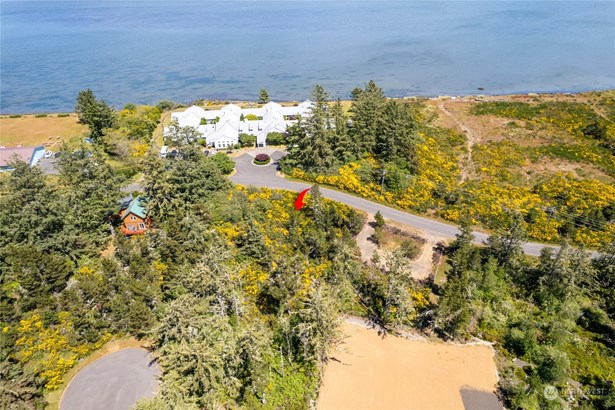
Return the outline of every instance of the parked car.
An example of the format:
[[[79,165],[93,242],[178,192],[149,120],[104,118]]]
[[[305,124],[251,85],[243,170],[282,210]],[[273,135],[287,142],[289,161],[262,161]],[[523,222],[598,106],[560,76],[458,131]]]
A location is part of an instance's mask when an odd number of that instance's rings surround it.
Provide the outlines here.
[[[45,156],[44,154],[44,158],[48,159],[49,158],[50,158],[55,154],[51,151],[46,151]]]

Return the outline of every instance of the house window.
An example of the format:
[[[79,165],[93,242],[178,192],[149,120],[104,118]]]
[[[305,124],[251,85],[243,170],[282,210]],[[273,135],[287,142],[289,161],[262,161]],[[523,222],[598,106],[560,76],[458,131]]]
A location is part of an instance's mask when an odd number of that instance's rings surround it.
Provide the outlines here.
[[[130,219],[131,220],[133,221],[137,219],[136,218],[135,216],[131,216]]]
[[[145,225],[144,223],[140,223],[138,224],[139,228],[140,229],[145,229]]]

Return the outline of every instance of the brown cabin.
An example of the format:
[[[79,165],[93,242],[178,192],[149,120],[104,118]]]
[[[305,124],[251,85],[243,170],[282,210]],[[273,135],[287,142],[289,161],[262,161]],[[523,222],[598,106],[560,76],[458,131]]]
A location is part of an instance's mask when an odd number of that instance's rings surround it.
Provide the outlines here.
[[[147,212],[147,199],[144,197],[137,197],[130,202],[129,206],[120,212],[120,218],[122,222],[121,231],[127,236],[143,234],[151,227],[151,220]]]

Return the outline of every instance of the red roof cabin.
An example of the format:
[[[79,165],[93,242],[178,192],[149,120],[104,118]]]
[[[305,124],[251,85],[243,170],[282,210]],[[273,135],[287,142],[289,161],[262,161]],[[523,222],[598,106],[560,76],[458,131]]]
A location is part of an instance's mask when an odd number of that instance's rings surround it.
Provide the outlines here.
[[[120,216],[122,223],[121,229],[122,233],[128,236],[143,234],[149,229],[151,222],[147,212],[147,199],[144,197],[137,197],[131,201],[128,207],[120,212]]]

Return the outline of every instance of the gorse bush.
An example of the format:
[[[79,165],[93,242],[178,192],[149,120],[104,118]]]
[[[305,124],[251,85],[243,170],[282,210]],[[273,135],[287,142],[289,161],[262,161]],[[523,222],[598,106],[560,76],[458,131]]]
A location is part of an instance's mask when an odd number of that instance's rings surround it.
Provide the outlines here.
[[[610,121],[597,114],[590,105],[575,103],[544,103],[538,104],[498,102],[479,103],[471,108],[471,113],[478,115],[498,115],[521,120],[547,130],[547,135],[565,136],[564,143],[551,136],[551,143],[520,146],[514,138],[473,145],[472,164],[463,166],[470,177],[461,182],[462,171],[460,165],[466,157],[464,136],[457,132],[434,125],[428,108],[419,104],[413,106],[412,138],[406,140],[410,157],[387,151],[389,145],[399,146],[398,142],[374,139],[374,145],[367,145],[378,117],[395,116],[395,110],[386,106],[374,85],[368,85],[365,90],[357,89],[350,109],[352,126],[346,130],[347,117],[332,109],[326,110],[330,117],[327,121],[341,126],[315,142],[309,133],[313,125],[308,122],[302,125],[302,130],[289,130],[289,145],[298,147],[280,162],[291,177],[333,186],[372,199],[420,212],[431,212],[450,221],[457,222],[465,220],[493,229],[509,223],[512,214],[518,212],[523,214],[529,237],[543,241],[561,241],[564,237],[576,244],[595,247],[613,240],[615,200],[609,199],[615,194],[612,183],[596,180],[585,180],[572,173],[536,173],[534,178],[527,167],[540,165],[546,158],[563,159],[577,163],[590,163],[611,177],[615,176],[615,158],[601,140],[593,138],[606,130],[604,139],[608,140],[609,130],[615,131]],[[363,110],[368,100],[371,110]],[[574,194],[564,193],[566,189],[574,190]],[[327,148],[327,138],[334,142]],[[341,143],[345,148],[332,148]],[[315,111],[319,119],[325,115]]]

